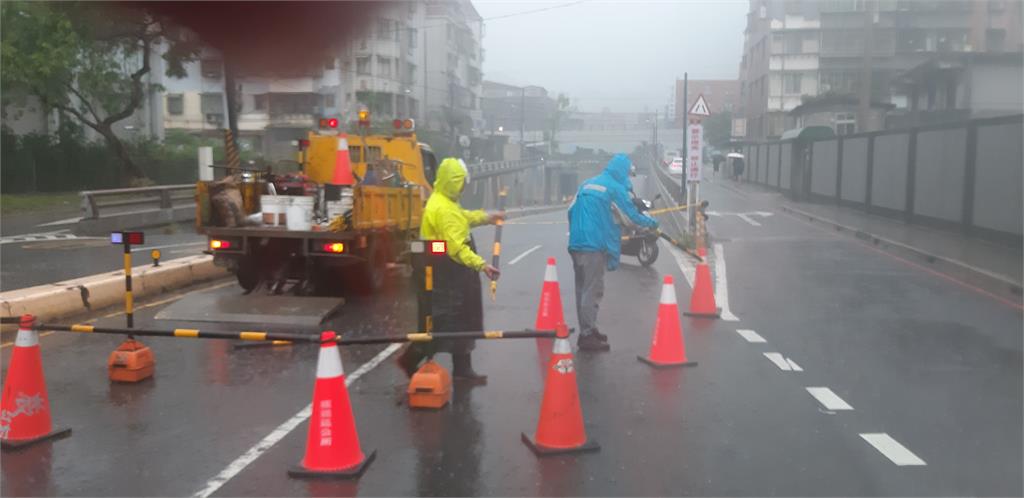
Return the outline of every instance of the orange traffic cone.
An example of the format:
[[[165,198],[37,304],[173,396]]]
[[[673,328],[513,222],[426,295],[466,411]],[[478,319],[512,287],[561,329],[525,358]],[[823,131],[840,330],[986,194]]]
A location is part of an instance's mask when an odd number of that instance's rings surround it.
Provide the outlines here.
[[[65,437],[71,434],[71,429],[53,429],[37,331],[33,330],[35,317],[31,315],[22,315],[0,401],[0,447],[7,449],[17,449],[40,441]]]
[[[312,412],[309,422],[305,455],[300,465],[287,470],[291,477],[327,477],[354,478],[362,474],[375,457],[375,452],[364,455],[360,445],[340,357],[333,330],[321,333],[321,345],[317,366],[317,378],[313,393]]]
[[[535,330],[555,330],[559,323],[564,323],[564,317],[561,299],[555,258],[549,257],[547,261],[541,295],[537,311],[535,323]],[[553,340],[549,338],[536,338],[536,344],[540,365],[541,377],[543,380],[550,360]]]
[[[684,311],[684,315],[702,318],[719,318],[721,314],[721,309],[716,306],[715,298],[712,287],[710,271],[706,261],[701,261],[696,267],[696,272],[693,290],[691,294],[690,307],[690,311]],[[706,249],[703,254],[698,253],[702,257],[706,257]]]
[[[333,173],[332,184],[339,185],[353,185],[355,181],[352,171],[350,157],[347,140],[347,135],[343,134],[339,134],[337,140],[337,147],[335,165]]]
[[[687,360],[682,330],[680,322],[675,290],[672,275],[665,275],[663,287],[659,304],[658,313],[648,357],[638,356],[638,359],[654,367],[689,366],[694,366],[698,364]]]
[[[564,323],[563,309],[560,294],[555,258],[549,257],[547,261],[541,295],[536,316],[535,327],[538,330],[555,330],[559,323]]]
[[[553,354],[549,365],[537,428],[533,440],[523,432],[521,437],[524,443],[539,456],[567,453],[596,451],[600,449],[596,441],[586,438],[576,379],[576,376],[568,330],[563,322],[556,327],[557,333],[553,349]]]

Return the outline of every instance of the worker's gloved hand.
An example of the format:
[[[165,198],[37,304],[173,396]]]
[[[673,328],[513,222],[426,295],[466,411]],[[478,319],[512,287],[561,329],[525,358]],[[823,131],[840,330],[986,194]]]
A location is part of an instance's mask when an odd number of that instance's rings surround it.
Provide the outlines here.
[[[495,224],[498,220],[502,220],[502,221],[506,219],[506,214],[504,210],[499,212],[495,212],[489,213],[489,217],[488,222],[490,224]]]
[[[485,264],[483,268],[482,267],[482,271],[491,281],[497,280],[500,276],[501,272],[495,267],[489,264]]]

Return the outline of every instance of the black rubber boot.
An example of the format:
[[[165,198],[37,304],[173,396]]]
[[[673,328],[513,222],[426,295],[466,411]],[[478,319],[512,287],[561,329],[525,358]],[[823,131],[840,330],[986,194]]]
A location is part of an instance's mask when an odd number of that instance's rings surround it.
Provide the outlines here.
[[[607,342],[602,340],[598,335],[594,333],[578,337],[577,344],[580,351],[610,351],[610,346]]]
[[[419,368],[424,356],[416,346],[417,345],[410,345],[397,357],[396,362],[409,379]]]
[[[455,380],[464,381],[476,385],[483,385],[487,383],[487,376],[479,374],[473,370],[471,357],[471,353],[459,353],[452,355],[453,363],[452,375]]]

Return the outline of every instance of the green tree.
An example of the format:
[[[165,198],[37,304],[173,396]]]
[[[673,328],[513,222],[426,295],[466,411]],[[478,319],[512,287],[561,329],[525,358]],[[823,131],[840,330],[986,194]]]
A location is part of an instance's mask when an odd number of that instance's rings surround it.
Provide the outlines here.
[[[704,129],[705,141],[710,145],[717,148],[723,148],[727,145],[731,138],[731,133],[732,113],[728,111],[723,111],[711,115],[703,121]]]
[[[12,96],[34,95],[48,109],[58,111],[97,132],[120,161],[125,181],[134,183],[145,178],[145,173],[133,160],[127,146],[113,131],[116,123],[129,117],[142,106],[147,90],[146,76],[151,72],[151,58],[158,47],[162,49],[168,76],[185,77],[184,63],[194,59],[199,54],[199,41],[161,18],[133,6],[88,2],[33,2],[7,1],[0,4],[0,53],[3,63],[0,80],[6,105]]]

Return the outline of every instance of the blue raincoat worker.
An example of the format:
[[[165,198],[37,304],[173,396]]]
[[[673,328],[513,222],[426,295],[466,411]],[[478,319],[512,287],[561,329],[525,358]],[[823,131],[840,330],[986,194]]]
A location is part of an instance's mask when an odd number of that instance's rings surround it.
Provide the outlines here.
[[[447,255],[433,261],[432,322],[434,335],[441,336],[446,332],[483,331],[483,316],[480,273],[495,281],[500,275],[500,271],[486,262],[477,252],[471,233],[471,227],[493,223],[504,218],[504,213],[490,213],[480,210],[465,210],[458,202],[469,178],[465,164],[457,158],[446,158],[439,166],[431,195],[423,211],[420,238],[424,240],[445,240]],[[452,353],[452,376],[457,379],[468,380],[478,384],[486,382],[486,376],[475,373],[471,361],[471,352],[474,348],[474,340],[439,340],[434,348],[413,344],[398,358],[399,364],[410,377],[424,358],[439,350]]]
[[[610,349],[607,337],[598,330],[597,323],[599,307],[604,291],[604,272],[616,270],[619,265],[621,242],[621,232],[616,220],[618,216],[640,226],[655,228],[659,225],[656,220],[639,212],[632,201],[630,194],[632,187],[629,177],[631,162],[626,154],[616,154],[609,162],[602,173],[582,183],[568,212],[569,222],[569,251],[572,259],[575,281],[575,293],[580,334],[577,343],[580,350],[606,351]]]

